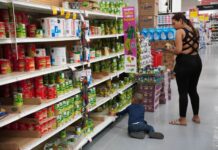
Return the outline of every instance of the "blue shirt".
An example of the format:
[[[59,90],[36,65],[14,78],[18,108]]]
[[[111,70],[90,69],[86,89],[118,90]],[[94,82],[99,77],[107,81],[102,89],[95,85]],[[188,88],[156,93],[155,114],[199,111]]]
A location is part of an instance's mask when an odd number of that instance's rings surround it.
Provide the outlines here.
[[[124,110],[123,111],[116,114],[118,116],[123,115],[127,113],[128,113],[129,116],[128,125],[131,125],[132,123],[141,122],[145,122],[144,120],[144,116],[145,110],[144,106],[140,104],[132,104],[129,106]]]

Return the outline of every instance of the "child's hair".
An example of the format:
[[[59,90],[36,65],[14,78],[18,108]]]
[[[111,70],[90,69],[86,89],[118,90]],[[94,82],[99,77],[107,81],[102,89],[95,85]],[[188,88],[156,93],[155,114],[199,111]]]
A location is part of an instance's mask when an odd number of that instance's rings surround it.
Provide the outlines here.
[[[133,99],[132,104],[142,104],[143,102],[143,94],[141,93],[135,92],[133,96]]]

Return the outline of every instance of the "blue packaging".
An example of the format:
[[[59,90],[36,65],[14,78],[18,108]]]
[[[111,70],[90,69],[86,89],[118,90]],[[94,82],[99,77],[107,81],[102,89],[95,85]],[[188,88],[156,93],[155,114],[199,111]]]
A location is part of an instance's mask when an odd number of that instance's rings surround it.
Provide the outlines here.
[[[154,40],[154,28],[150,28],[148,31],[147,36],[151,42],[152,41]]]
[[[168,40],[174,40],[175,38],[175,29],[171,28],[169,28],[167,35]]]
[[[155,40],[160,40],[161,29],[155,29],[154,34],[154,40],[157,41]]]
[[[167,40],[167,31],[164,27],[162,30],[161,28],[160,35],[160,39],[163,40]]]

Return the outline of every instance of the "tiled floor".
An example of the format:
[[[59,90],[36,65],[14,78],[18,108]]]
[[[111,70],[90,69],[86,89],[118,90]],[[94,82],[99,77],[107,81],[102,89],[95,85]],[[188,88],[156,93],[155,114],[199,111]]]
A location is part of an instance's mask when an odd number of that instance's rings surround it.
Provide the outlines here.
[[[172,126],[168,124],[169,121],[178,117],[178,98],[177,87],[175,81],[172,81],[172,101],[165,105],[161,105],[159,109],[156,113],[146,113],[145,118],[150,124],[154,126],[157,131],[163,132],[165,136],[165,140],[156,140],[145,138],[144,140],[140,140],[132,139],[127,136],[127,116],[119,120],[115,123],[111,125],[94,139],[92,143],[88,144],[83,148],[86,150],[218,150],[218,45],[213,45],[215,46],[210,46],[205,50],[200,51],[202,59],[204,65],[202,74],[200,80],[199,86],[200,102],[200,114],[202,122],[200,125],[195,124],[191,122],[192,114],[192,110],[189,103],[188,114],[187,112],[188,126],[186,127],[176,126]]]

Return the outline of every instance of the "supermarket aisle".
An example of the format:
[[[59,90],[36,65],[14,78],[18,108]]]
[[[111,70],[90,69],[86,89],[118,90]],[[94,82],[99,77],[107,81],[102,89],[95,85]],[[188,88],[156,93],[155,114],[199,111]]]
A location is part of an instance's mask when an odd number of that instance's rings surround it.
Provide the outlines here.
[[[145,149],[150,150],[167,150],[172,149],[177,150],[181,150],[185,149],[190,150],[194,149],[201,150],[218,150],[218,86],[218,66],[217,68],[218,60],[218,45],[214,46],[207,47],[207,50],[200,50],[201,55],[204,65],[202,74],[199,85],[199,91],[201,99],[200,114],[202,121],[201,125],[197,125],[191,122],[192,113],[189,101],[188,115],[188,127],[172,126],[168,124],[169,121],[178,117],[178,99],[177,88],[174,80],[172,83],[172,101],[166,105],[162,105],[156,113],[146,113],[146,120],[150,123],[155,127],[157,131],[161,131],[165,134],[165,138],[163,141],[159,140],[154,140],[148,139],[140,140],[132,139],[127,136],[127,116],[126,116],[112,125],[107,129],[95,138],[91,144],[86,145],[85,150],[123,150],[121,149],[130,150],[141,150]]]

